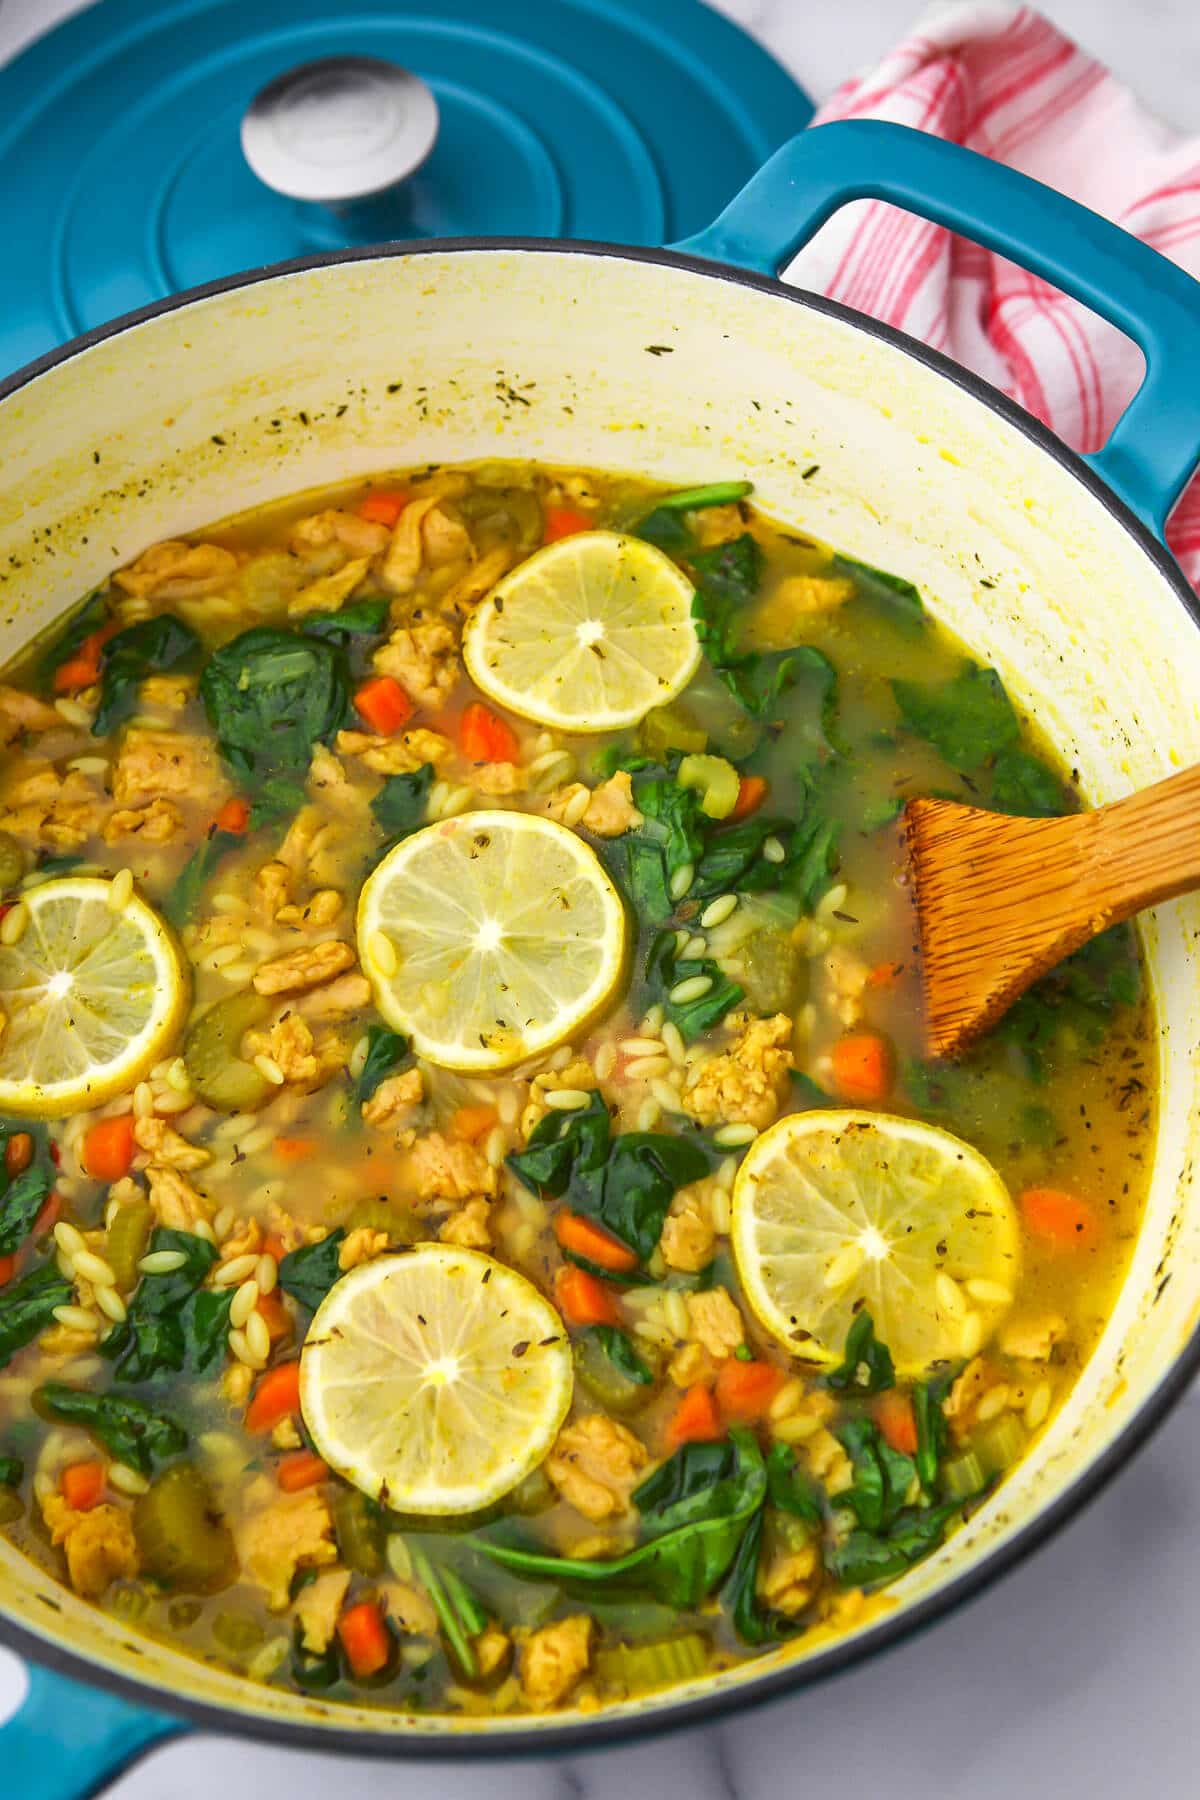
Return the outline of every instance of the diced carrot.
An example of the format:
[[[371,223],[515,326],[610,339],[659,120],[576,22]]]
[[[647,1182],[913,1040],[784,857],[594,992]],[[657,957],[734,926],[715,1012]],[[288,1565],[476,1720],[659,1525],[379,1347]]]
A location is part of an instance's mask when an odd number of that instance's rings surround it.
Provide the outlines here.
[[[262,1247],[264,1253],[273,1257],[276,1262],[282,1261],[283,1257],[288,1253],[287,1248],[281,1236],[276,1233],[271,1233],[266,1238]]]
[[[354,1679],[366,1679],[380,1672],[387,1666],[392,1654],[392,1641],[379,1606],[373,1601],[364,1601],[349,1609],[338,1621],[337,1632]]]
[[[317,1150],[317,1142],[314,1138],[301,1136],[280,1136],[275,1138],[273,1146],[274,1153],[277,1159],[286,1163],[300,1162],[309,1159]]]
[[[136,1146],[134,1136],[134,1120],[131,1113],[101,1120],[88,1129],[84,1137],[82,1159],[85,1170],[93,1179],[111,1183],[129,1174]]]
[[[233,796],[223,804],[217,813],[214,821],[216,829],[235,835],[243,835],[248,828],[251,808],[248,800],[241,796]]]
[[[17,1260],[15,1254],[0,1256],[0,1288],[4,1287],[12,1278],[15,1272]]]
[[[33,1158],[33,1138],[28,1132],[17,1132],[8,1138],[5,1146],[4,1161],[6,1172],[11,1177],[17,1176],[30,1166]]]
[[[104,1465],[94,1459],[69,1465],[63,1469],[60,1478],[60,1490],[69,1507],[77,1511],[88,1511],[101,1502],[106,1488],[106,1477]]]
[[[256,1309],[266,1324],[269,1338],[273,1344],[290,1336],[293,1329],[293,1319],[276,1291],[259,1296]]]
[[[294,1493],[318,1484],[325,1480],[329,1474],[329,1469],[320,1457],[306,1450],[302,1450],[283,1458],[277,1466],[276,1473],[278,1485],[285,1493]]]
[[[713,1441],[724,1435],[711,1391],[703,1385],[695,1385],[685,1391],[666,1428],[666,1442],[673,1448],[688,1442]]]
[[[408,495],[401,491],[380,491],[368,493],[355,509],[359,517],[371,522],[383,524],[390,529],[394,527],[408,503]]]
[[[513,729],[481,703],[475,702],[465,708],[459,724],[459,742],[463,755],[472,762],[502,763],[515,761],[519,751],[519,742]]]
[[[596,1277],[584,1269],[569,1265],[559,1270],[555,1282],[555,1301],[568,1324],[581,1327],[601,1324],[616,1325],[620,1324],[620,1314],[610,1290]]]
[[[769,1362],[757,1361],[743,1361],[731,1357],[723,1363],[717,1377],[715,1395],[720,1416],[726,1425],[749,1425],[761,1420],[784,1382],[784,1373]]]
[[[563,1210],[557,1214],[554,1221],[555,1236],[563,1249],[604,1269],[617,1273],[627,1273],[636,1268],[638,1261],[636,1253],[606,1230],[589,1219]]]
[[[58,1221],[62,1208],[62,1196],[56,1191],[50,1194],[40,1211],[34,1223],[32,1235],[37,1238],[50,1231]],[[57,1147],[52,1145],[52,1152]]]
[[[754,813],[763,802],[767,792],[767,783],[764,777],[754,775],[740,777],[737,800],[733,809],[729,816],[730,821],[742,820]]]
[[[100,679],[102,662],[101,654],[103,646],[121,627],[114,621],[87,636],[79,645],[73,657],[60,664],[53,674],[53,690],[59,694],[69,694],[95,684]]]
[[[893,1389],[885,1392],[875,1401],[874,1416],[878,1429],[892,1450],[910,1457],[916,1453],[918,1442],[915,1416],[911,1400],[908,1396]]]
[[[297,1413],[300,1407],[299,1376],[299,1361],[289,1361],[267,1371],[257,1384],[245,1414],[245,1425],[247,1430],[254,1433],[269,1431],[286,1419]]]
[[[413,703],[399,682],[389,675],[378,675],[365,680],[355,692],[354,701],[356,709],[375,733],[386,736],[392,735],[401,730],[411,717],[414,710]]]
[[[497,1124],[499,1116],[496,1108],[489,1104],[461,1106],[455,1113],[451,1121],[451,1131],[455,1137],[472,1142],[487,1134]]]
[[[833,1045],[831,1053],[833,1088],[840,1099],[876,1103],[886,1098],[891,1088],[894,1070],[894,1059],[889,1041],[876,1032],[865,1030],[846,1034]]]
[[[1093,1209],[1084,1201],[1069,1192],[1052,1188],[1029,1188],[1021,1194],[1019,1204],[1024,1221],[1030,1232],[1057,1250],[1070,1250],[1093,1247],[1099,1237],[1099,1224]]]
[[[572,507],[548,507],[544,515],[543,543],[547,544],[568,536],[593,529],[594,519],[589,515]]]
[[[896,961],[884,961],[874,966],[869,972],[866,979],[866,987],[870,989],[885,989],[893,987],[902,975],[904,967],[903,963]]]

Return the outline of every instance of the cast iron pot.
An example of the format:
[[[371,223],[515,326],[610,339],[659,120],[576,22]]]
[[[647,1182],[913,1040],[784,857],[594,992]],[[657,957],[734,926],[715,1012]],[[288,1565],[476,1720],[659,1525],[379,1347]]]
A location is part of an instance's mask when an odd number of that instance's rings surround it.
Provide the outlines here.
[[[1172,265],[1101,219],[1014,173],[913,131],[864,121],[823,127],[783,147],[708,231],[676,249],[654,253],[614,245],[480,240],[387,245],[263,269],[176,297],[78,340],[0,386],[0,659],[146,544],[298,490],[386,466],[509,455],[646,473],[680,486],[748,472],[764,507],[860,559],[912,578],[934,612],[993,665],[1078,771],[1087,800],[1100,804],[1200,758],[1200,644],[1193,596],[1161,542],[1163,523],[1200,453],[1200,288]],[[295,1696],[198,1663],[71,1596],[0,1539],[0,1635],[33,1662],[29,1701],[3,1735],[4,1788],[29,1800],[77,1800],[148,1744],[191,1723],[307,1747],[389,1757],[490,1757],[618,1743],[786,1694],[888,1647],[993,1581],[1072,1515],[1137,1448],[1188,1382],[1199,1361],[1200,1217],[1192,1173],[1200,1154],[1200,902],[1188,899],[1141,921],[1156,1013],[1160,1091],[1150,1203],[1128,1276],[1098,1348],[1054,1427],[968,1526],[894,1588],[895,1606],[839,1639],[809,1636],[720,1675],[590,1715],[481,1719],[415,1717]],[[1146,354],[1147,378],[1100,456],[1083,460],[984,384],[920,345],[844,307],[780,284],[775,274],[840,205],[879,196],[971,237],[1033,270],[1133,335]],[[93,1684],[70,1689],[52,1669]]]

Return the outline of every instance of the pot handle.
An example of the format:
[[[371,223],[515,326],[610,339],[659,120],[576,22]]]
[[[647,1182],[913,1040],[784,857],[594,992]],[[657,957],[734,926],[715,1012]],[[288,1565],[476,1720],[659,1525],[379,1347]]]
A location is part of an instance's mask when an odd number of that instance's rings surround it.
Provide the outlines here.
[[[708,229],[674,248],[774,277],[839,208],[860,198],[886,201],[963,235],[1028,269],[1109,321],[1139,344],[1147,361],[1144,380],[1101,451],[1085,459],[1136,515],[1161,537],[1168,515],[1200,459],[1200,285],[1175,264],[1091,210],[1011,168],[912,128],[874,120],[836,122],[806,131],[780,148]]]
[[[0,1789],[26,1800],[89,1800],[155,1744],[187,1729],[179,1720],[138,1707],[100,1689],[80,1685],[35,1664],[28,1663],[28,1691],[17,1713],[0,1728]]]

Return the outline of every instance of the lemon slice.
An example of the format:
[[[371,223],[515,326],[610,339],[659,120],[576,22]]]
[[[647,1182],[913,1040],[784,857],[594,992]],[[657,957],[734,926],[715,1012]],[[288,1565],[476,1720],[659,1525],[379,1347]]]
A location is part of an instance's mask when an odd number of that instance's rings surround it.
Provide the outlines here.
[[[918,1374],[939,1360],[973,1354],[992,1332],[1010,1303],[1019,1268],[1019,1233],[1010,1197],[997,1171],[972,1147],[943,1130],[911,1119],[848,1110],[813,1111],[785,1118],[753,1142],[737,1174],[732,1204],[732,1245],[746,1298],[766,1329],[797,1356],[828,1363],[841,1360],[848,1330],[858,1310],[869,1309],[877,1336],[890,1350],[899,1371]]]
[[[363,1264],[334,1284],[311,1323],[301,1357],[300,1388],[303,1417],[320,1455],[337,1472],[372,1497],[398,1511],[442,1515],[477,1511],[500,1498],[537,1467],[551,1448],[572,1401],[574,1364],[559,1314],[522,1274],[477,1252],[440,1243]]]
[[[625,972],[626,919],[620,897],[592,851],[575,833],[548,819],[510,811],[480,811],[431,825],[405,839],[386,856],[361,890],[357,927],[360,962],[373,984],[377,1006],[390,1025],[410,1036],[418,1054],[443,1067],[464,1071],[503,1069],[570,1038],[607,1003]]]
[[[132,893],[121,902],[116,884],[95,876],[52,880],[28,890],[21,899],[28,920],[16,943],[0,944],[0,1006],[7,1020],[0,1042],[0,1110],[49,1117],[89,1108],[134,1085],[162,1055],[185,1021],[190,990],[183,958],[166,924],[152,908]]]
[[[701,652],[691,612],[694,589],[685,576],[658,548],[639,539],[606,530],[567,536],[534,554],[498,583],[471,615],[463,639],[464,664],[476,685],[492,700],[520,716],[573,733],[595,733],[631,725],[681,692],[697,670]]]

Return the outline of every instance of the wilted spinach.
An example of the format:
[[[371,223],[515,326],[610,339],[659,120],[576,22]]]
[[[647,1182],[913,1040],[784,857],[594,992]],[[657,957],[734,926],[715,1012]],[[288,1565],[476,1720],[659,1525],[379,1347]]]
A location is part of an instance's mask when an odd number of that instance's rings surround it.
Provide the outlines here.
[[[328,742],[346,720],[349,704],[349,679],[344,653],[330,642],[271,626],[254,626],[214,652],[201,676],[200,691],[207,715],[227,762],[242,776],[260,776],[274,770],[307,770],[314,744]]]
[[[4,1367],[17,1351],[29,1343],[43,1330],[52,1325],[55,1307],[73,1304],[73,1284],[61,1276],[55,1264],[51,1262],[32,1270],[20,1279],[0,1289],[0,1368]]]
[[[79,1426],[96,1438],[117,1460],[148,1477],[156,1465],[181,1453],[187,1446],[188,1434],[174,1418],[152,1408],[134,1396],[111,1391],[100,1393],[77,1389],[59,1381],[44,1384],[33,1396],[38,1411],[59,1422]]]
[[[308,1310],[315,1312],[326,1295],[342,1274],[338,1257],[346,1233],[339,1228],[317,1243],[302,1246],[284,1256],[279,1264],[279,1286]]]
[[[203,1374],[213,1361],[213,1339],[219,1312],[211,1303],[226,1296],[199,1292],[218,1254],[208,1240],[191,1233],[160,1227],[153,1232],[150,1247],[153,1252],[170,1251],[183,1255],[184,1263],[171,1273],[143,1276],[128,1306],[127,1318],[108,1333],[100,1347],[101,1354],[114,1362],[118,1376],[137,1383],[161,1374],[181,1372],[186,1367]]]
[[[148,675],[195,667],[201,656],[201,641],[190,625],[170,614],[161,614],[123,629],[107,640],[101,651],[100,701],[91,729],[93,736],[107,736],[137,710],[139,685]]]

